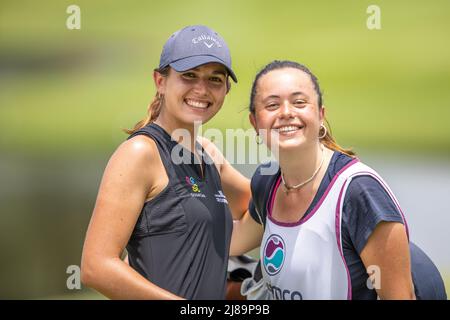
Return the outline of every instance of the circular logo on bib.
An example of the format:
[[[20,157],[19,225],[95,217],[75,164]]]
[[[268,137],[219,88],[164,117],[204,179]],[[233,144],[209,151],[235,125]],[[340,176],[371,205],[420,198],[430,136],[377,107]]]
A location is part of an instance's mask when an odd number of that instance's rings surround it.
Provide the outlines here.
[[[285,257],[285,245],[283,239],[279,236],[273,233],[266,241],[264,248],[263,254],[264,254],[263,260],[263,264],[265,269],[268,274],[272,276],[278,273],[281,269],[283,265]]]

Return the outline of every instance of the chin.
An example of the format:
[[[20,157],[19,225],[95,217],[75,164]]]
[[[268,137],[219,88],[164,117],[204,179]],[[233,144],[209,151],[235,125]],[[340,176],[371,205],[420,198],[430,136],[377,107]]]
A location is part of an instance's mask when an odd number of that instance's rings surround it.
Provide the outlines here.
[[[281,152],[282,151],[287,151],[302,148],[306,143],[305,139],[298,137],[294,138],[286,139],[279,139],[274,143],[271,144],[278,147]]]
[[[184,116],[183,122],[186,122],[184,123],[192,125],[195,123],[199,123],[204,124],[208,122],[212,117],[213,116],[209,116],[203,115],[201,116],[195,115]]]
[[[206,123],[214,117],[218,110],[206,110],[208,111],[200,114],[190,113],[188,113],[184,115],[184,118],[191,123],[197,122]]]
[[[281,141],[280,140],[279,145],[280,150],[288,150],[298,148],[302,146],[303,144],[297,141]]]

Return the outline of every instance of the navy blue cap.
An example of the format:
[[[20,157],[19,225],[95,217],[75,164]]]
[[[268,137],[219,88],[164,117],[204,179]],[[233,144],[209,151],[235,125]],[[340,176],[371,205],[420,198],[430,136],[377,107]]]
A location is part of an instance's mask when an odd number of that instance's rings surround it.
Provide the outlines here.
[[[186,71],[207,63],[215,62],[224,65],[227,69],[232,79],[237,83],[237,79],[231,67],[231,56],[227,45],[222,37],[215,31],[205,26],[199,25],[189,26],[177,31],[168,39],[163,48],[160,59],[159,70],[169,66],[178,72]]]

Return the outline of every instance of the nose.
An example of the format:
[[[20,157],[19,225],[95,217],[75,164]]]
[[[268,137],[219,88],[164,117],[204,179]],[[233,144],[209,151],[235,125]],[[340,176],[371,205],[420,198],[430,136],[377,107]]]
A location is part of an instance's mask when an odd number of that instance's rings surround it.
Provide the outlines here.
[[[292,107],[289,102],[290,101],[284,100],[280,107],[280,115],[284,118],[289,118],[293,117],[293,114]]]
[[[199,95],[205,95],[207,91],[207,84],[205,80],[203,79],[198,79],[194,85],[194,92]]]

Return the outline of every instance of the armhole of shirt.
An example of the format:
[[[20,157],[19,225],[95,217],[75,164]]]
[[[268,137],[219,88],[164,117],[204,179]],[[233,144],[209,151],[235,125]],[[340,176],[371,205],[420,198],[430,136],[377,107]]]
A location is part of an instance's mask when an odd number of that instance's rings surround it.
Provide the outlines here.
[[[258,223],[265,227],[267,219],[267,213],[265,209],[268,199],[270,191],[273,185],[271,177],[277,177],[277,174],[273,175],[260,175],[261,168],[268,164],[263,164],[258,167],[253,176],[251,180],[251,190],[252,196],[253,206],[258,217],[258,219],[252,215],[251,215],[254,220]],[[270,162],[269,165],[273,165]]]

